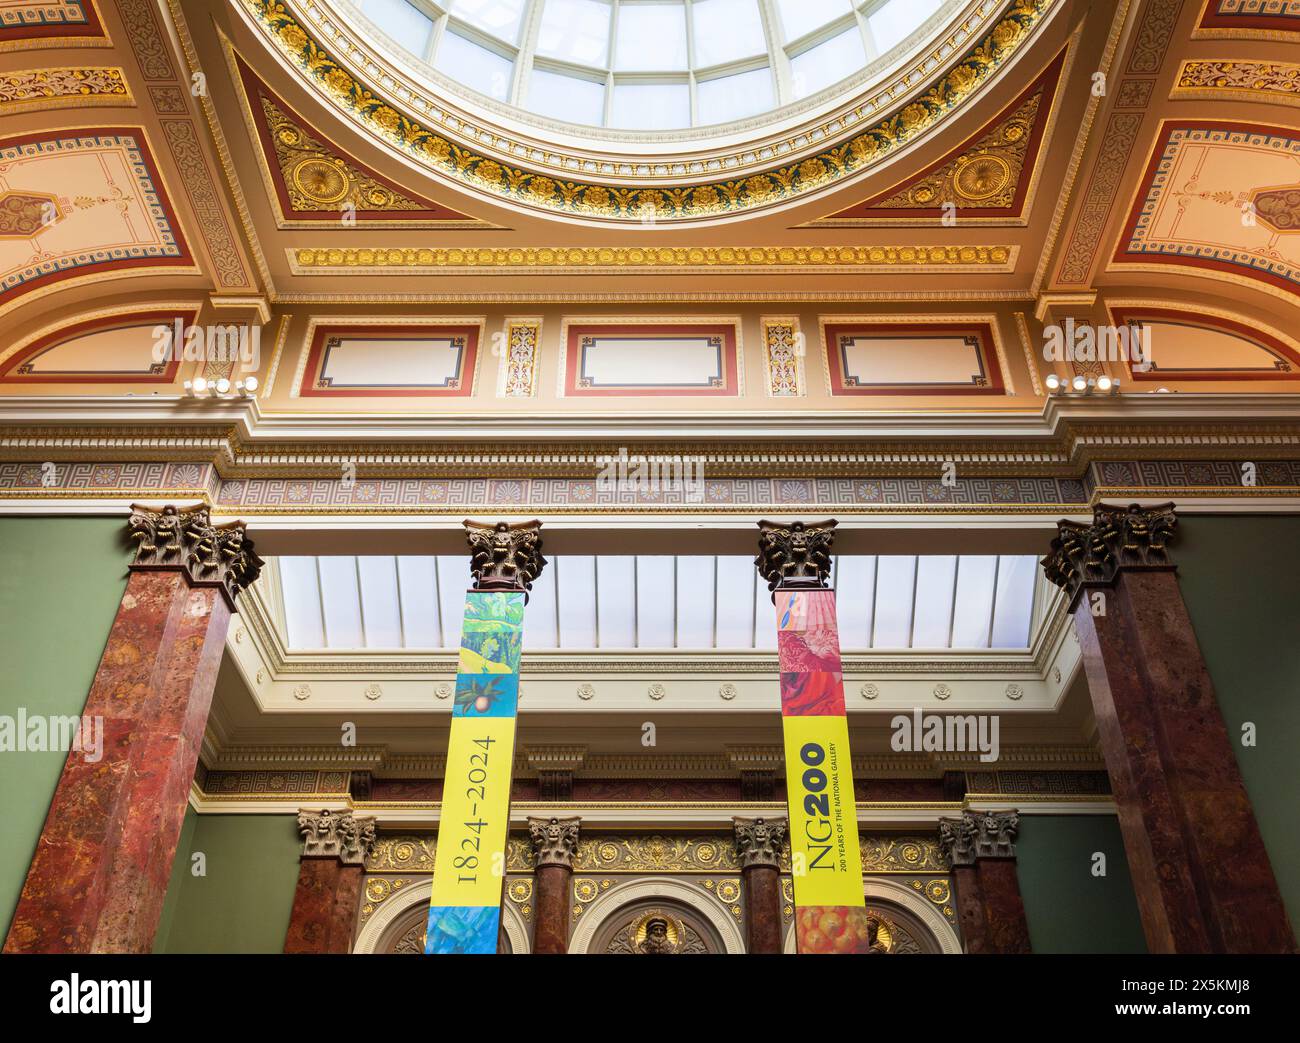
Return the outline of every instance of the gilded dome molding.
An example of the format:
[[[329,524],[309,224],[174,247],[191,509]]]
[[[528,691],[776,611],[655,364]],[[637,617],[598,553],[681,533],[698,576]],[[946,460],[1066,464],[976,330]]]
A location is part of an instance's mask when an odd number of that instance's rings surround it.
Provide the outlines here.
[[[812,148],[829,141],[819,150],[778,165],[766,165],[781,149],[769,145],[752,154],[764,166],[745,174],[735,156],[717,155],[688,163],[665,159],[622,173],[616,166],[582,155],[548,154],[477,126],[422,97],[371,62],[378,81],[361,80],[334,52],[341,30],[336,22],[327,22],[336,44],[321,42],[326,33],[282,0],[239,0],[239,5],[278,52],[298,69],[330,104],[379,139],[429,169],[469,189],[533,209],[584,219],[646,222],[702,220],[770,208],[854,176],[921,137],[969,99],[1030,41],[1060,0],[1013,0],[993,19],[995,23],[946,70],[917,94],[893,103],[888,115],[872,118],[865,130],[858,119],[839,118],[836,135],[820,130],[804,135]],[[695,180],[716,170],[736,173],[734,178]],[[317,0],[305,0],[304,10],[323,15]],[[602,175],[600,180],[568,180],[574,173]],[[423,107],[430,115],[414,118],[409,111]],[[344,49],[356,60],[358,48],[349,42]],[[520,165],[519,157],[527,155],[530,166]]]

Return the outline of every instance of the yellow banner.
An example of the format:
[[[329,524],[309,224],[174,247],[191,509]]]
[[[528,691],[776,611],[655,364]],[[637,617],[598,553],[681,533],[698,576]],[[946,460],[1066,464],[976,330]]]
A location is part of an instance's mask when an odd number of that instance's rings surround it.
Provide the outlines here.
[[[783,720],[791,851],[796,906],[865,906],[865,901],[846,718],[825,716],[788,716]]]
[[[447,787],[443,794],[435,857],[434,886],[431,901],[432,906],[460,907],[465,906],[497,908],[502,890],[516,721],[514,717],[453,718],[445,779]]]

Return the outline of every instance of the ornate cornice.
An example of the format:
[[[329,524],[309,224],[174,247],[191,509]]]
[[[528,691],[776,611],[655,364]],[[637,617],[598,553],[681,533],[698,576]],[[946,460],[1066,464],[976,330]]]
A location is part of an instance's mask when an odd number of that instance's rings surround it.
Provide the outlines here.
[[[376,844],[376,825],[373,817],[354,816],[353,812],[324,810],[318,811],[301,810],[298,815],[298,829],[304,840],[303,857],[332,857],[347,865],[363,865]]]
[[[219,587],[233,608],[236,596],[256,579],[264,563],[256,553],[241,521],[213,525],[208,505],[198,504],[184,509],[169,505],[155,509],[136,504],[132,506],[129,523],[131,539],[136,542],[136,554],[129,567],[136,571],[178,570],[185,574],[191,586]]]
[[[649,456],[698,457],[711,477],[847,477],[938,476],[944,463],[953,462],[960,476],[1079,476],[1092,462],[1118,460],[1273,460],[1300,457],[1300,411],[1294,395],[1209,393],[1194,395],[1124,395],[1119,398],[1047,399],[1039,410],[973,415],[952,410],[873,416],[847,410],[801,409],[692,412],[686,437],[681,418],[649,414],[582,416],[531,411],[521,420],[502,413],[366,417],[270,413],[256,399],[213,400],[197,418],[192,400],[154,396],[138,399],[12,395],[0,399],[0,460],[185,461],[214,466],[222,478],[339,478],[344,461],[354,466],[358,477],[592,477],[622,448]],[[778,460],[758,438],[784,438]]]
[[[1272,102],[1290,105],[1300,105],[1300,65],[1288,63],[1224,59],[1198,59],[1182,61],[1170,96],[1175,99],[1184,98],[1218,99],[1238,101]]]
[[[114,67],[65,67],[61,68],[17,70],[0,73],[0,115],[8,115],[21,111],[40,111],[64,107],[111,106],[131,107],[135,104],[122,69]]]
[[[561,246],[541,247],[391,247],[380,245],[361,247],[286,247],[286,261],[294,275],[345,275],[399,272],[406,274],[516,275],[521,274],[555,275],[598,274],[618,275],[707,272],[713,274],[733,274],[759,270],[769,275],[795,272],[863,274],[939,268],[949,272],[970,271],[1009,272],[1015,269],[1020,247],[1009,245],[941,245],[920,242],[891,245],[859,246],[765,246],[761,245],[596,247]]]
[[[1058,536],[1053,539],[1051,552],[1041,562],[1047,579],[1066,591],[1072,609],[1083,589],[1112,586],[1121,571],[1171,571],[1174,567],[1167,553],[1167,544],[1176,533],[1177,523],[1173,502],[1146,509],[1136,504],[1126,507],[1104,504],[1095,505],[1093,524],[1085,525],[1064,520],[1058,523]]]
[[[964,52],[936,81],[863,129],[858,120],[844,119],[828,146],[795,162],[767,167],[740,178],[690,181],[691,171],[684,168],[685,184],[669,176],[635,187],[618,183],[617,175],[596,180],[569,180],[569,168],[542,174],[540,164],[525,166],[515,162],[516,150],[532,153],[521,145],[488,156],[481,138],[451,138],[449,127],[463,123],[460,118],[444,120],[436,132],[431,119],[398,110],[375,85],[358,80],[334,55],[334,49],[280,0],[243,0],[244,7],[272,44],[352,120],[409,157],[468,188],[533,208],[591,218],[640,222],[649,214],[662,221],[704,219],[767,207],[824,187],[863,171],[926,133],[983,86],[1020,48],[1053,5],[1052,0],[1014,0],[998,18],[997,23]],[[600,172],[600,164],[588,159],[575,164],[578,170]],[[412,100],[410,87],[404,87],[407,107]],[[499,135],[489,135],[494,147]]]

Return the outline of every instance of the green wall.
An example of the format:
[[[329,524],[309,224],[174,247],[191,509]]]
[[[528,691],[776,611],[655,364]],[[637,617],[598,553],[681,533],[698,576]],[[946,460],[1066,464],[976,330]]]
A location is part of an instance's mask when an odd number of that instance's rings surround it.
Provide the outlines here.
[[[1110,815],[1021,815],[1017,845],[1017,871],[1034,953],[1145,953],[1146,947],[1117,818]],[[1106,856],[1106,877],[1093,876],[1093,853],[1102,851]]]
[[[301,843],[294,815],[197,815],[189,811],[176,856],[166,903],[153,951],[163,953],[282,953],[296,886]],[[193,876],[191,857],[196,851],[206,855],[206,876]]]
[[[22,706],[29,716],[81,714],[125,586],[130,552],[123,538],[125,529],[122,518],[84,518],[0,517],[0,660],[5,674],[0,689],[0,714],[15,716]],[[0,917],[7,931],[67,752],[0,752]]]
[[[1179,567],[1181,586],[1270,859],[1295,931],[1300,935],[1300,832],[1295,826],[1300,798],[1300,775],[1295,762],[1300,750],[1300,516],[1221,516],[1181,515],[1172,554]],[[1253,722],[1258,730],[1256,747],[1241,746],[1242,722]]]

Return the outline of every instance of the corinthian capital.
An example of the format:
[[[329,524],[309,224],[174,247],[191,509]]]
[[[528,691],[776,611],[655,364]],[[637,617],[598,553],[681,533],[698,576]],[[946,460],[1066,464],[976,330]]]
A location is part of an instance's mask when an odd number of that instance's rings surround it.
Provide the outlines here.
[[[548,819],[532,818],[528,820],[531,841],[538,866],[558,865],[571,870],[579,841],[580,829],[580,819],[576,817],[562,819],[553,817]]]
[[[298,828],[304,839],[303,855],[311,857],[337,857],[343,864],[362,865],[376,842],[375,820],[370,817],[356,817],[350,812],[336,812],[326,809],[319,812],[301,810],[298,815]]]
[[[1073,605],[1081,591],[1086,587],[1111,585],[1120,571],[1127,570],[1168,570],[1174,567],[1167,553],[1167,544],[1176,532],[1177,520],[1172,502],[1145,509],[1136,504],[1125,507],[1102,504],[1095,506],[1093,524],[1086,525],[1065,521],[1058,522],[1058,535],[1053,539],[1050,552],[1041,562],[1046,578],[1066,591]]]
[[[476,590],[529,590],[547,563],[542,554],[541,522],[537,520],[512,525],[505,522],[488,525],[465,520],[466,537],[471,550],[471,570]]]
[[[760,520],[759,552],[754,565],[773,591],[779,588],[825,588],[831,568],[830,550],[833,540],[836,520],[828,520],[808,526],[798,520],[787,525]]]
[[[952,867],[973,865],[976,857],[976,845],[979,829],[975,816],[966,811],[960,818],[940,818],[938,824],[940,847]]]
[[[209,508],[203,504],[179,508],[171,504],[157,509],[136,504],[132,506],[129,522],[131,540],[136,541],[136,555],[130,566],[136,570],[176,570],[184,572],[192,586],[211,586],[220,588],[233,607],[235,596],[257,578],[263,563],[254,550],[253,541],[246,536],[244,523],[238,521],[216,526],[212,523]]]
[[[978,858],[1014,858],[1019,822],[1018,811],[1007,812],[979,811],[965,811],[960,818],[940,818],[939,823],[940,847],[953,867],[973,865]]]
[[[778,867],[781,850],[786,838],[788,823],[785,819],[756,818],[733,818],[736,852],[742,869],[758,866]]]

